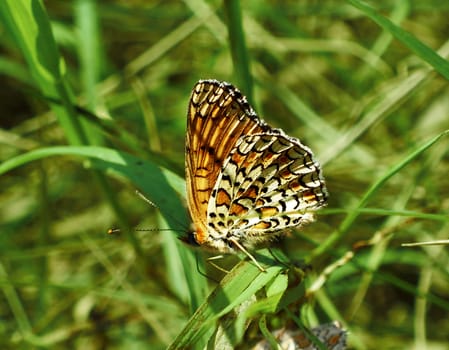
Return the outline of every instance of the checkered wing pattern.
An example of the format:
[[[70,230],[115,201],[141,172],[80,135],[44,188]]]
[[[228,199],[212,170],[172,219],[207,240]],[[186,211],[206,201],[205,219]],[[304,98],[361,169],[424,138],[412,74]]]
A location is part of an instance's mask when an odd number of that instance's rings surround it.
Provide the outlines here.
[[[297,139],[286,135],[282,130],[272,128],[259,118],[239,91],[230,84],[213,80],[204,80],[198,82],[194,88],[189,105],[186,144],[186,178],[189,210],[195,227],[194,238],[197,243],[224,252],[232,252],[234,247],[230,242],[237,242],[246,247],[252,247],[270,240],[286,229],[304,224],[313,220],[313,211],[325,205],[327,194],[319,165],[314,161],[312,152]]]

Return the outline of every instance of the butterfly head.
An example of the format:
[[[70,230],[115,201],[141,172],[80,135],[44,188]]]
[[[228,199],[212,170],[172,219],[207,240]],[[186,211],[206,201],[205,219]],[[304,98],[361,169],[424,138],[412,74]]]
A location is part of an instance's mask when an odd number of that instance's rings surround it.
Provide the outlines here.
[[[226,236],[220,235],[216,232],[207,232],[200,228],[195,227],[185,235],[179,238],[181,241],[191,246],[200,247],[204,249],[212,252],[216,252],[228,254],[234,254],[239,250],[236,246],[235,248],[234,239],[230,238],[229,240]]]
[[[177,238],[186,244],[193,246],[200,246],[196,240],[193,232],[188,232],[187,234]]]
[[[180,240],[189,245],[196,246],[202,246],[207,247],[211,244],[207,244],[210,242],[210,237],[208,233],[201,229],[197,228],[194,228],[188,232],[186,236],[180,237]]]

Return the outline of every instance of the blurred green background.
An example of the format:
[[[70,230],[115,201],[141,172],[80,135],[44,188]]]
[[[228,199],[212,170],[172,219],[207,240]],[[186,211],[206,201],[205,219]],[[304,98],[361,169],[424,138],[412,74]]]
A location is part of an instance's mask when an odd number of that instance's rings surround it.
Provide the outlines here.
[[[449,340],[449,257],[447,245],[404,247],[401,243],[448,240],[449,183],[448,138],[444,132],[449,128],[449,21],[449,3],[438,1],[313,1],[108,1],[78,0],[64,1],[4,0],[0,3],[1,143],[0,191],[0,348],[162,349],[167,348],[249,348],[263,337],[265,321],[269,330],[303,323],[308,327],[338,319],[349,332],[349,349],[448,349]],[[264,276],[243,263],[226,276],[204,262],[204,254],[177,241],[189,230],[190,221],[185,207],[184,168],[184,143],[187,105],[194,82],[206,78],[225,80],[238,86],[264,120],[309,145],[322,165],[330,195],[328,207],[320,212],[316,223],[294,233],[280,246],[288,261],[309,263],[305,278],[295,268],[276,265]],[[214,262],[228,270],[240,260],[232,257]],[[217,291],[208,297],[223,276],[224,300]],[[220,338],[220,327],[231,324],[233,331]],[[149,205],[134,193],[137,188],[155,204]],[[110,228],[120,228],[120,232],[107,233]],[[252,309],[241,309],[257,300]]]

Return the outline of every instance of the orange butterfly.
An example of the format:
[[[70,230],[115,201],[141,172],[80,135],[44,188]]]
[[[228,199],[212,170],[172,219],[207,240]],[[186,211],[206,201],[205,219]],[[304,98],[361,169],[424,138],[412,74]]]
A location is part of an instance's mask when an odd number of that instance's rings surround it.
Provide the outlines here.
[[[248,251],[264,245],[277,238],[287,229],[305,224],[314,220],[313,212],[326,204],[327,192],[319,164],[314,160],[312,151],[297,139],[287,135],[280,129],[273,128],[260,119],[248,103],[245,97],[231,84],[214,80],[201,80],[195,85],[189,102],[186,141],[186,178],[188,206],[194,227],[190,240],[199,245],[221,253],[234,253],[241,251],[251,258],[259,268],[263,269]]]

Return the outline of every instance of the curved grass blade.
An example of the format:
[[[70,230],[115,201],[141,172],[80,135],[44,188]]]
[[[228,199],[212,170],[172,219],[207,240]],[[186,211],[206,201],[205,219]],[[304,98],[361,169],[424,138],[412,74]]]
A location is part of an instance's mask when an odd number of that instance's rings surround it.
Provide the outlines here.
[[[143,160],[127,153],[102,147],[90,146],[60,146],[56,147],[43,148],[26,153],[10,159],[0,164],[0,175],[36,160],[53,156],[68,155],[86,157],[93,161],[91,166],[126,178],[145,193],[152,202],[156,203],[159,209],[166,219],[170,227],[180,234],[186,233],[188,221],[186,211],[180,200],[180,193],[184,193],[184,182],[180,177],[150,161]],[[205,283],[204,279],[199,279],[197,274],[192,274],[196,269],[195,258],[191,249],[179,249],[178,254],[183,263],[184,275],[189,286],[191,308],[195,309],[204,297]]]
[[[383,185],[387,181],[393,176],[402,170],[406,166],[424,152],[431,147],[444,136],[449,135],[449,130],[446,130],[417,148],[408,155],[400,162],[394,166],[383,176],[371,186],[359,202],[355,210],[348,214],[341,224],[339,228],[330,235],[327,240],[314,250],[310,254],[309,258],[312,259],[320,255],[324,252],[328,251],[331,246],[345,234],[353,223],[354,223],[360,212],[358,210],[364,207],[368,203],[371,198]]]
[[[378,13],[372,8],[358,0],[346,0],[360,10],[385,30],[392,34],[394,37],[410,49],[414,53],[428,63],[438,72],[447,79],[449,80],[449,62],[439,55],[433,50],[415,37],[383,16]]]
[[[211,328],[215,330],[215,324],[218,319],[231,311],[239,305],[253,297],[256,292],[270,283],[286,267],[278,265],[267,250],[263,250],[254,254],[257,260],[264,265],[268,266],[265,272],[261,272],[252,262],[243,261],[235,266],[223,279],[207,299],[198,309],[178,336],[168,349],[172,350],[177,349],[186,349],[200,342],[205,344],[211,335]],[[231,330],[237,334],[239,330]],[[235,336],[230,335],[231,338]]]

